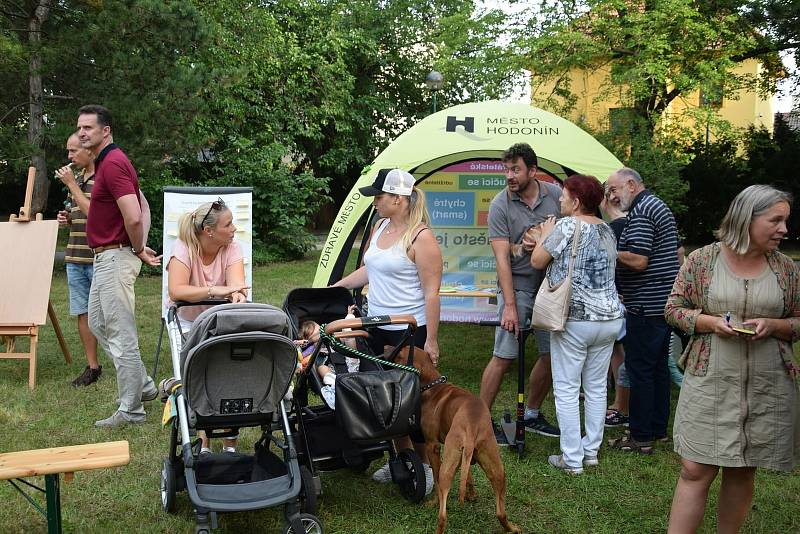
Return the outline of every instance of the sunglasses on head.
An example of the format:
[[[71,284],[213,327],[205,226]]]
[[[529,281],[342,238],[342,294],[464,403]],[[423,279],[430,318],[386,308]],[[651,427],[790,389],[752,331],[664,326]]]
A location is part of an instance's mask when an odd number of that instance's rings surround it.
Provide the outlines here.
[[[205,222],[208,218],[212,210],[215,211],[219,211],[226,207],[225,203],[222,199],[218,197],[217,201],[212,202],[210,207],[201,221],[200,228],[203,228]]]

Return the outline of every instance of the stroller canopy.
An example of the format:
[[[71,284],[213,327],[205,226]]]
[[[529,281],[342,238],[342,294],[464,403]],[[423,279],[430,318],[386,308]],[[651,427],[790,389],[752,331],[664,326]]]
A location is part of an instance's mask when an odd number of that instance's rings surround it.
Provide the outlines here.
[[[282,308],[291,320],[293,330],[293,337],[298,337],[300,325],[304,320],[312,320],[321,324],[344,318],[347,313],[348,307],[354,303],[350,290],[342,287],[327,287],[323,288],[298,288],[288,292]]]
[[[198,316],[182,348],[180,358],[184,386],[192,420],[198,415],[206,417],[263,414],[273,413],[287,390],[297,365],[297,349],[287,336],[290,332],[289,318],[280,309],[264,304],[241,303],[219,305],[205,311]]]

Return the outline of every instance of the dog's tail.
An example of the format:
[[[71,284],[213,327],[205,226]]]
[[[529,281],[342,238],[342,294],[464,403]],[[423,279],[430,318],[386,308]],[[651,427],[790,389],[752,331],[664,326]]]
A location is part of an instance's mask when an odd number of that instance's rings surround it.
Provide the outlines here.
[[[464,442],[464,446],[462,450],[462,455],[460,472],[459,497],[459,502],[463,504],[466,496],[467,484],[471,475],[470,471],[475,445],[475,436],[467,436]]]

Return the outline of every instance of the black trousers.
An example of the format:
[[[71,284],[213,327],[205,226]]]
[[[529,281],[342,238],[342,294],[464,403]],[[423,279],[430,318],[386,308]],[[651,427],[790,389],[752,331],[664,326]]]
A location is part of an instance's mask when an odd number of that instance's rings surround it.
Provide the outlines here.
[[[630,378],[630,403],[629,426],[632,438],[638,441],[648,441],[667,436],[667,429],[670,407],[670,377],[668,368],[670,329],[663,316],[641,316],[628,313],[626,325],[627,333],[623,341],[625,352],[625,365]]]
[[[374,354],[379,355],[384,354],[384,346],[388,345],[397,346],[400,342],[407,329],[397,330],[388,330],[380,328],[373,328],[369,330],[370,335],[369,342],[370,347]],[[427,337],[427,330],[426,326],[421,326],[414,331],[413,344],[419,348],[423,348]]]

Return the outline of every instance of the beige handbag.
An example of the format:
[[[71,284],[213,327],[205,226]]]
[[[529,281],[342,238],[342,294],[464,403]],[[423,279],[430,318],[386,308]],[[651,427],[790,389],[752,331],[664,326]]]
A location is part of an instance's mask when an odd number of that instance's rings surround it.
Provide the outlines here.
[[[576,218],[576,227],[573,237],[573,241],[567,276],[558,285],[551,287],[547,277],[543,279],[535,299],[532,315],[532,326],[536,328],[550,331],[559,332],[564,331],[571,299],[571,280],[580,237],[582,222]]]

